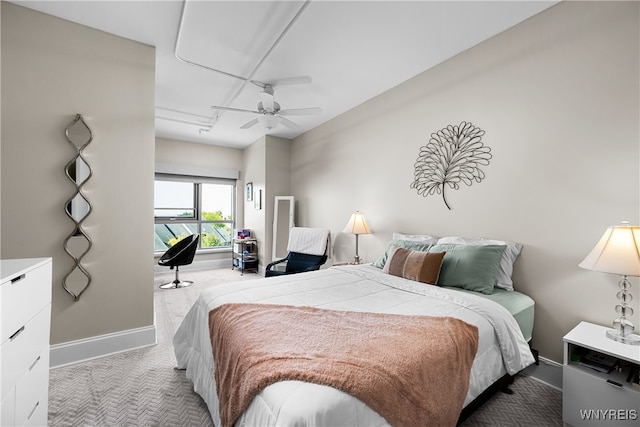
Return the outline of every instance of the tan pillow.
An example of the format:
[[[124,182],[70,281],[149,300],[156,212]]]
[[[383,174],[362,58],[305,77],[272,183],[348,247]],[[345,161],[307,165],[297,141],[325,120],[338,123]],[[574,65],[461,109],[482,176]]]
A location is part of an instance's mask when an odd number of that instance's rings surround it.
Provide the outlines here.
[[[419,252],[393,246],[388,253],[388,259],[384,266],[383,271],[393,275],[420,282],[431,284],[436,284],[438,279],[444,256],[446,252]]]

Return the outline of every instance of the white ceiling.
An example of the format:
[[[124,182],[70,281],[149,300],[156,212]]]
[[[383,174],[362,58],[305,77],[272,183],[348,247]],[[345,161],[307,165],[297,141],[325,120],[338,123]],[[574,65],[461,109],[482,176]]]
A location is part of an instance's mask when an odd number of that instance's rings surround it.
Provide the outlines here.
[[[240,148],[246,147],[266,133],[285,138],[293,138],[348,110],[553,5],[558,1],[272,1],[157,0],[135,1],[41,1],[21,0],[14,3],[156,47],[156,135],[162,137]],[[248,129],[239,127],[258,116],[247,113],[213,110],[212,105],[256,110],[261,88],[246,79],[274,84],[275,98],[283,110],[319,106],[323,114],[290,117],[300,128],[290,129],[281,124],[269,131],[259,124]],[[313,82],[306,84],[277,85],[277,79],[309,75]]]

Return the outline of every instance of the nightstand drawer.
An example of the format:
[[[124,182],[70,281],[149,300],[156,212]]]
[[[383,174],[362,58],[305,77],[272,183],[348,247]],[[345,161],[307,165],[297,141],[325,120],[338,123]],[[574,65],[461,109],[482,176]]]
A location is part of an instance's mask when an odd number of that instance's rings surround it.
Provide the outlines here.
[[[567,396],[580,396],[580,399],[563,399],[563,421],[573,426],[637,426],[640,418],[640,391],[632,389],[627,383],[617,378],[608,375],[589,372],[588,368],[576,366],[565,366],[563,370],[563,393]],[[616,382],[619,386],[607,382],[607,380]]]
[[[51,273],[52,275],[51,262],[40,267],[33,269],[21,274],[11,277],[0,286],[0,293],[1,309],[0,311],[1,321],[0,343],[4,343],[7,339],[15,333],[47,305],[51,303]]]

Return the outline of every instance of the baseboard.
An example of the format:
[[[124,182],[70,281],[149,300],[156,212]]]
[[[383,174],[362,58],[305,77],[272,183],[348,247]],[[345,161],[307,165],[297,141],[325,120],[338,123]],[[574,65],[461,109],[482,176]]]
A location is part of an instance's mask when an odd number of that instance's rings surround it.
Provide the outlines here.
[[[521,372],[522,374],[559,390],[562,390],[562,364],[556,362],[539,356],[540,365],[532,365],[528,367]]]
[[[231,261],[225,259],[223,260],[196,260],[191,264],[180,267],[180,272],[191,271],[195,271],[209,269],[223,268],[227,268],[231,269],[232,265]],[[154,274],[163,273],[168,273],[174,271],[166,267],[155,265],[154,268]],[[264,266],[260,265],[258,267],[258,274],[264,277]]]
[[[51,369],[65,366],[98,358],[127,351],[155,345],[157,343],[156,336],[156,326],[151,326],[129,330],[53,345],[50,346],[50,365]]]

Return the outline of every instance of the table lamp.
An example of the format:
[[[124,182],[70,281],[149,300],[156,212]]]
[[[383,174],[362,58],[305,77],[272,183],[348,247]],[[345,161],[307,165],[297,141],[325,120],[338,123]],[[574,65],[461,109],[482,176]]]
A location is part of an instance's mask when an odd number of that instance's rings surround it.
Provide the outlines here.
[[[361,234],[372,234],[363,215],[358,210],[354,214],[352,214],[348,222],[343,231],[345,233],[355,234],[356,242],[355,249],[355,253],[354,264],[360,264],[361,261],[358,252],[358,236]]]
[[[633,334],[634,326],[628,318],[633,315],[633,310],[629,304],[633,299],[630,292],[631,284],[628,280],[627,276],[640,276],[640,226],[630,226],[626,221],[622,225],[609,227],[596,245],[579,266],[586,269],[621,275],[621,279],[618,285],[620,289],[617,294],[619,303],[614,309],[621,316],[613,321],[614,330],[607,330],[606,336],[611,339],[623,343],[633,345],[640,345],[640,337]]]

